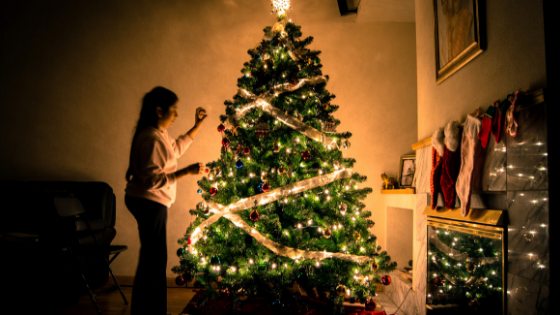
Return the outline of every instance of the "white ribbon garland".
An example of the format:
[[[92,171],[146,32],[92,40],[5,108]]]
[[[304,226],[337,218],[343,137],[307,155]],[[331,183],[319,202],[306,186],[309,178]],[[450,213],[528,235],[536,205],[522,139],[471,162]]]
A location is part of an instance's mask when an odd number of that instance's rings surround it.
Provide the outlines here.
[[[199,225],[191,235],[191,244],[194,245],[201,238],[203,230],[215,222],[221,217],[227,214],[233,213],[253,207],[257,201],[257,205],[264,205],[278,200],[284,197],[302,192],[303,191],[328,184],[336,180],[351,177],[353,173],[353,169],[343,169],[332,173],[318,176],[300,181],[277,188],[268,192],[263,193],[247,198],[242,199],[226,206],[212,202],[207,202],[208,209],[214,214]]]
[[[268,92],[261,95],[257,96],[244,89],[239,89],[238,95],[246,99],[253,101],[240,108],[236,109],[236,113],[229,117],[238,120],[242,118],[253,108],[259,108],[292,129],[310,138],[323,144],[328,150],[339,147],[338,146],[335,139],[329,137],[322,132],[298,120],[291,116],[286,114],[281,110],[273,106],[268,102],[278,93],[282,93],[286,91],[292,91],[298,89],[307,84],[313,84],[326,83],[328,79],[324,76],[317,76],[317,77],[301,79],[294,87],[287,83],[275,86],[273,92]]]
[[[283,245],[277,243],[264,236],[246,222],[237,214],[233,213],[230,213],[223,216],[226,218],[238,227],[244,230],[248,233],[260,243],[276,254],[293,259],[312,259],[320,261],[321,260],[334,257],[344,260],[360,263],[364,263],[372,259],[370,257],[339,253],[332,253],[325,251],[321,252],[317,251],[309,251],[297,249]]]
[[[366,256],[362,256],[339,253],[309,251],[292,248],[275,242],[262,235],[239,216],[237,212],[253,207],[256,201],[257,205],[264,205],[278,200],[287,196],[296,194],[306,190],[325,185],[339,179],[350,178],[353,173],[353,169],[344,169],[328,174],[318,176],[280,187],[271,191],[248,198],[243,199],[229,205],[225,206],[212,202],[207,203],[213,215],[199,225],[193,232],[190,237],[192,248],[202,236],[203,230],[215,222],[222,217],[226,218],[238,227],[243,229],[260,243],[271,250],[276,254],[294,259],[310,259],[321,260],[333,257],[349,261],[360,263],[364,263],[372,259]]]

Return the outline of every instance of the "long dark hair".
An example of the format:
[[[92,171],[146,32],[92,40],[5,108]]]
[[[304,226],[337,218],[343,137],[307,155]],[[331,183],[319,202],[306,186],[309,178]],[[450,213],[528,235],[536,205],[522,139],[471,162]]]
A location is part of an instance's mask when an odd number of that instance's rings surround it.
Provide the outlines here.
[[[132,175],[132,150],[135,141],[140,133],[146,128],[150,126],[157,128],[158,118],[159,118],[156,112],[156,108],[159,107],[167,112],[171,106],[175,104],[178,100],[177,94],[165,88],[159,86],[154,88],[143,97],[140,117],[137,123],[132,141],[129,159],[129,166],[126,173],[126,178],[127,182],[130,182]]]

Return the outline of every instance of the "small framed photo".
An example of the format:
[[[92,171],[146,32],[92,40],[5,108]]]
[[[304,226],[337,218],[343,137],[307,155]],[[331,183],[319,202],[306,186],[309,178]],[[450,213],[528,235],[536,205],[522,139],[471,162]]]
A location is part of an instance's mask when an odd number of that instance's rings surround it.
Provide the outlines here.
[[[399,176],[398,178],[400,188],[409,188],[414,187],[415,172],[416,166],[416,155],[405,155],[401,157],[399,171]]]
[[[484,0],[433,0],[434,14],[435,49],[436,69],[436,83],[439,84],[464,66],[477,56],[482,53],[486,45],[485,40],[484,7],[479,4],[484,4]]]

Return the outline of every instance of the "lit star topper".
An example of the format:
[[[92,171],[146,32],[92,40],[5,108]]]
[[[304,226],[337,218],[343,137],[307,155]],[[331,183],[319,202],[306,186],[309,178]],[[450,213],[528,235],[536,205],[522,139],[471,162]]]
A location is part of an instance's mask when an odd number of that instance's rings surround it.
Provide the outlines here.
[[[273,9],[271,13],[277,12],[278,16],[282,16],[286,15],[286,12],[292,9],[290,6],[290,0],[271,0]]]

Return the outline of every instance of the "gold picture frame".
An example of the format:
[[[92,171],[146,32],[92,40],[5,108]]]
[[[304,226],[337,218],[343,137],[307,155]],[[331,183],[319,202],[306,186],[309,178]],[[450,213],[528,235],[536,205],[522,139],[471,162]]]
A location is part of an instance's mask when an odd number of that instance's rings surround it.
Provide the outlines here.
[[[434,32],[436,67],[436,84],[439,84],[464,66],[486,49],[485,37],[484,14],[484,0],[433,0],[434,16]]]

